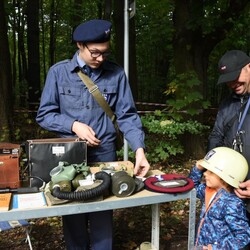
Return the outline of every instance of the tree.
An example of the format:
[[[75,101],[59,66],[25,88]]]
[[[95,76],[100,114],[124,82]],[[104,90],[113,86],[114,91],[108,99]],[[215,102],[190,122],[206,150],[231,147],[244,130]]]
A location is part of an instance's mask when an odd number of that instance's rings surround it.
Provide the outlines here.
[[[28,0],[27,3],[27,28],[28,26],[27,35],[28,57],[28,87],[29,107],[33,108],[37,106],[37,102],[39,98],[41,93],[40,88],[40,55],[39,50],[40,46],[39,39],[39,0]]]
[[[135,100],[145,102],[169,103],[170,98],[174,100],[179,97],[186,101],[186,93],[195,96],[195,90],[199,91],[205,99],[213,99],[216,106],[218,102],[220,93],[215,86],[217,75],[217,60],[229,48],[249,49],[249,32],[246,32],[246,27],[249,22],[249,1],[245,0],[240,1],[236,0],[188,1],[176,0],[161,1],[143,0],[136,0],[136,15],[129,20],[129,78],[131,87]],[[72,33],[76,25],[89,19],[98,18],[111,19],[113,26],[112,47],[116,61],[123,66],[124,60],[124,0],[117,1],[107,0],[80,0],[68,1],[46,0],[5,0],[5,3],[9,3],[8,13],[4,13],[9,25],[8,35],[13,73],[14,103],[15,107],[28,108],[28,102],[39,103],[39,97],[49,66],[66,58],[71,58],[76,48],[72,43]],[[167,96],[163,92],[168,88],[178,81],[184,85],[178,88],[177,84],[172,88],[175,92]],[[199,83],[193,89],[190,85],[190,77]],[[195,109],[200,108],[200,103],[196,102]]]
[[[195,1],[191,0],[187,1],[175,0],[175,7],[173,15],[173,23],[175,31],[173,40],[174,58],[174,62],[176,74],[184,73],[190,71],[195,71],[200,81],[200,89],[205,96],[207,96],[207,72],[209,61],[209,57],[211,53],[220,42],[224,40],[230,31],[232,30],[238,19],[244,12],[249,4],[249,0],[244,0],[240,1],[236,0],[224,1],[214,1],[206,2],[202,0]]]
[[[174,57],[174,61],[176,76],[182,74],[186,74],[187,78],[182,78],[183,82],[178,86],[178,81],[176,87],[176,97],[181,97],[183,103],[183,92],[186,98],[189,92],[186,92],[190,86],[187,84],[190,82],[189,75],[190,71],[196,74],[195,78],[199,81],[195,91],[198,89],[202,95],[207,96],[207,74],[209,58],[210,54],[221,41],[224,40],[229,31],[232,30],[239,16],[241,16],[245,9],[249,4],[249,0],[236,1],[238,0],[230,0],[226,5],[224,1],[214,1],[214,5],[211,5],[211,2],[207,3],[202,0],[190,1],[174,0],[175,6],[173,16],[173,23],[175,30],[173,42]],[[197,146],[200,139],[192,135],[188,137],[188,139],[184,140],[187,144],[185,148],[189,152],[193,152],[197,151]],[[198,111],[200,103],[194,100],[194,102],[190,104]],[[203,122],[202,114],[195,119],[201,119]]]
[[[136,58],[138,81],[138,101],[149,102],[166,103],[166,96],[163,94],[169,81],[173,76],[170,66],[172,65],[173,55],[172,42],[173,32],[171,14],[173,12],[173,8],[168,1],[137,0],[136,3],[135,27],[136,38],[135,42],[136,48]]]
[[[28,86],[27,82],[28,76],[27,55],[26,52],[25,33],[26,21],[25,17],[26,11],[26,3],[24,3],[20,0],[15,1],[14,9],[15,7],[14,12],[18,12],[17,13],[16,23],[13,23],[13,27],[16,27],[12,30],[14,39],[17,39],[17,52],[15,50],[14,54],[17,55],[17,60],[14,56],[13,60],[13,64],[17,64],[17,67],[12,67],[18,70],[16,74],[17,78],[12,81],[17,82],[17,95],[20,99],[19,103],[21,107],[27,107],[28,105],[28,99],[27,90]]]
[[[9,47],[7,31],[7,22],[5,10],[4,0],[0,0],[0,30],[1,34],[0,45],[0,112],[1,116],[0,121],[0,130],[2,131],[0,137],[0,141],[7,141],[11,140],[11,132],[12,122],[13,114],[12,116],[13,109],[12,86],[11,67]]]

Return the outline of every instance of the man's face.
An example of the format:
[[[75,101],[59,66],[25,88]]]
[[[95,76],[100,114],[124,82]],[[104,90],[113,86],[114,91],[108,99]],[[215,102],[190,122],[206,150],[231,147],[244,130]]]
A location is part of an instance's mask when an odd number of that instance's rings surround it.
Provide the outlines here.
[[[243,67],[239,76],[236,80],[232,81],[227,83],[228,87],[232,89],[235,93],[239,95],[243,95],[247,93],[250,93],[250,64],[248,64],[244,67]]]
[[[86,43],[88,44],[77,43],[77,45],[79,49],[79,55],[82,60],[84,60],[85,63],[92,68],[95,69],[99,68],[108,55],[109,53],[109,40],[108,42],[100,43]]]

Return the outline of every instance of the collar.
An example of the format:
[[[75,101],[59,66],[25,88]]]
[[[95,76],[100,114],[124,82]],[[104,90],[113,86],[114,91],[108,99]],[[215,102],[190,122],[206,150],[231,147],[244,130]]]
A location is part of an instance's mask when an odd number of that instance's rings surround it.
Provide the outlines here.
[[[206,186],[205,193],[205,203],[206,209],[208,208],[211,202],[214,198],[217,192],[215,189],[211,188],[210,188]]]
[[[231,94],[233,98],[238,99],[242,99],[242,97],[244,101],[247,101],[250,96],[250,94],[248,93],[247,93],[243,95],[238,95],[233,92],[232,94]]]
[[[83,61],[85,60],[82,60],[79,56],[79,52],[77,52],[77,59],[76,57],[77,61],[77,62],[80,68],[82,68],[87,64]]]
[[[77,72],[78,71],[80,66],[79,65],[77,60],[78,52],[78,50],[74,55],[72,59],[73,60],[70,60],[69,64],[69,68],[72,73],[75,72]]]
[[[78,68],[87,64],[86,63],[78,57],[79,51],[78,49],[74,55],[72,59],[73,60],[70,60],[69,68],[72,73],[75,72],[76,72],[80,69]],[[102,72],[103,71],[108,71],[113,70],[113,68],[110,63],[109,61],[105,60],[101,66],[97,69],[94,69],[93,71],[95,76],[98,77]]]

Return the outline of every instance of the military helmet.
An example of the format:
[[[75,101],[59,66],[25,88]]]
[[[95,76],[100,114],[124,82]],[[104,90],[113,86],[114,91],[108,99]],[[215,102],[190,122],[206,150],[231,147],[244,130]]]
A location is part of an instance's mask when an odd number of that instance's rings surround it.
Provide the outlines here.
[[[204,158],[197,163],[201,166],[217,175],[227,183],[232,186],[236,188],[240,187],[239,186],[239,183],[244,181],[247,175],[248,171],[248,164],[244,156],[238,152],[230,148],[226,147],[218,147],[209,151]]]

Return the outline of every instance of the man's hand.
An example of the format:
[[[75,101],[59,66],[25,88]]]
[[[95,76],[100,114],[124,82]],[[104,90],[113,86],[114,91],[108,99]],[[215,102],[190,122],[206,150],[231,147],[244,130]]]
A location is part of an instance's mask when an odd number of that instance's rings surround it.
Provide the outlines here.
[[[250,198],[250,180],[248,180],[239,184],[239,188],[234,190],[236,195],[240,198]]]
[[[146,158],[144,153],[144,149],[142,148],[138,148],[136,151],[136,159],[134,171],[134,174],[141,177],[144,177],[147,173],[150,167],[150,166]]]
[[[83,123],[76,121],[75,121],[72,126],[72,130],[80,139],[85,140],[86,140],[88,145],[93,147],[98,146],[101,142],[100,140],[95,137],[95,133],[91,127]]]

